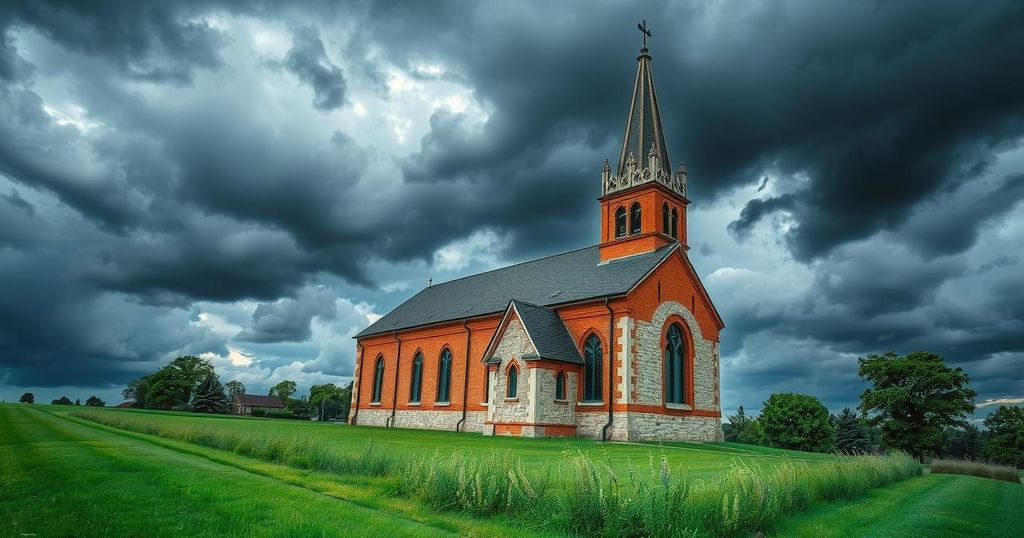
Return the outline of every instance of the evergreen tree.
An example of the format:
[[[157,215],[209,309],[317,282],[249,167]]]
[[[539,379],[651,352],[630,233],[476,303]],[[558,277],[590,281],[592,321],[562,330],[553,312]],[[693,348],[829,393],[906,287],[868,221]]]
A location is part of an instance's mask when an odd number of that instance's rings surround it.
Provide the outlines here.
[[[979,428],[969,423],[964,429],[964,458],[972,460],[982,460],[984,449],[984,445]]]
[[[739,438],[744,430],[751,420],[745,414],[744,408],[741,404],[737,409],[736,414],[729,416],[730,431],[726,436],[725,440],[728,441],[738,442]]]
[[[859,453],[866,452],[869,447],[867,433],[863,424],[855,412],[848,408],[844,408],[839,415],[835,417],[836,435],[835,449],[840,452],[845,453]]]
[[[202,413],[212,413],[225,414],[229,412],[229,404],[223,387],[217,375],[213,373],[209,373],[199,384],[195,392],[192,403],[191,408],[193,412]]]
[[[81,403],[79,398],[76,398],[74,405],[77,406],[81,406]]]
[[[736,442],[753,445],[766,445],[765,433],[760,421],[756,418],[748,419],[742,430],[737,436]]]

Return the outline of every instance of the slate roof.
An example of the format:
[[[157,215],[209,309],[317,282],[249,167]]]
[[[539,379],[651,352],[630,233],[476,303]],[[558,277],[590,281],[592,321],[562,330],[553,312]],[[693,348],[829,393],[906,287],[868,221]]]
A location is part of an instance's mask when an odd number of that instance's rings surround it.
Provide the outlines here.
[[[514,307],[526,331],[537,351],[537,358],[554,360],[564,362],[582,364],[583,360],[569,332],[560,316],[552,309],[520,301],[513,300],[508,308]],[[495,339],[499,336],[496,332]]]
[[[556,305],[625,294],[674,251],[679,244],[670,244],[652,252],[600,263],[599,246],[593,246],[474,275],[435,285],[425,288],[356,335],[358,338],[421,326],[503,312],[511,300],[547,307]]]
[[[271,396],[248,394],[240,394],[237,401],[242,405],[253,407],[280,408],[284,407],[282,401],[276,396]]]

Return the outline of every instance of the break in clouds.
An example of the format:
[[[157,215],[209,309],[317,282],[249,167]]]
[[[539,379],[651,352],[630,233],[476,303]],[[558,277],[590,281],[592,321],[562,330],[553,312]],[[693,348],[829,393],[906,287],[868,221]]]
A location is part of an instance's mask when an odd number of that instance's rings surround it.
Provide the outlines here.
[[[224,380],[239,379],[256,393],[287,377],[300,384],[349,381],[354,361],[353,334],[432,280],[438,281],[597,242],[600,166],[617,155],[639,43],[634,21],[645,17],[655,32],[650,45],[670,154],[690,170],[690,254],[724,317],[722,383],[725,412],[741,404],[756,410],[771,391],[814,393],[833,409],[857,402],[856,357],[875,352],[932,349],[968,371],[981,401],[1024,398],[1024,204],[1024,69],[1024,10],[1018,2],[870,2],[658,5],[515,3],[330,3],[6,2],[0,9],[0,379],[5,399],[33,389],[40,400],[96,394],[113,403],[125,382],[182,353],[209,355]]]

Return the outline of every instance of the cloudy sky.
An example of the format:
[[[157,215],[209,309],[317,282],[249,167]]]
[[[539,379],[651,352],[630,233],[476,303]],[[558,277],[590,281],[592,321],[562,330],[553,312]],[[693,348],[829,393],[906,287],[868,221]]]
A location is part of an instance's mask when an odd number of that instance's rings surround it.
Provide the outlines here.
[[[238,378],[256,393],[285,378],[300,383],[347,382],[353,370],[353,334],[427,284],[597,242],[600,163],[617,157],[640,39],[634,23],[644,17],[652,29],[653,64],[671,158],[686,161],[690,174],[690,255],[728,326],[722,337],[723,407],[757,409],[771,391],[814,393],[833,409],[855,404],[863,386],[856,376],[856,357],[876,352],[931,349],[968,372],[980,399],[1024,402],[1024,4],[1017,2],[676,2],[669,4],[514,2],[322,2],[5,2],[0,9],[0,394],[10,402],[29,389],[41,400],[97,394],[115,404],[125,383],[183,353],[206,354],[225,381]]]

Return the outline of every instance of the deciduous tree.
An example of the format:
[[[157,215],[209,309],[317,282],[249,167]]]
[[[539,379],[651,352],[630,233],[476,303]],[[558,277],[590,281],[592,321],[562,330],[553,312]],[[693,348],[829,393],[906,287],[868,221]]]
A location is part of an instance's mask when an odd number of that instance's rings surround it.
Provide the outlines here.
[[[281,398],[282,401],[287,407],[289,402],[291,395],[295,393],[297,388],[295,381],[283,380],[271,388],[268,395],[274,396],[275,395]]]
[[[30,392],[25,392],[21,397],[19,401],[22,403],[33,404],[35,400],[34,395],[34,394]]]
[[[246,388],[240,381],[233,380],[225,384],[225,388],[227,392],[229,403],[234,403],[240,395],[245,394]]]
[[[772,446],[798,450],[822,452],[832,450],[834,441],[834,431],[827,408],[816,398],[810,395],[790,393],[777,393],[771,395],[764,405],[758,420],[764,431],[766,441]]]
[[[72,401],[66,396],[62,396],[61,398],[50,401],[52,405],[65,405],[69,406],[74,405]]]
[[[923,461],[924,454],[938,454],[942,449],[944,440],[943,433],[947,427],[961,427],[966,424],[964,417],[974,409],[975,391],[970,388],[968,375],[960,368],[948,368],[940,355],[917,350],[902,357],[892,352],[859,359],[858,375],[874,385],[862,393],[860,409],[867,417],[867,424],[881,426],[884,446],[904,451]]]
[[[105,407],[105,402],[101,399],[94,395],[87,399],[85,405],[95,407]]]
[[[984,447],[984,455],[990,460],[1019,467],[1024,467],[1024,408],[1004,406],[1000,406],[996,411],[987,417],[984,421],[985,426],[990,430],[990,436]]]

